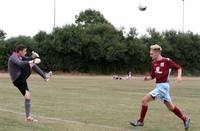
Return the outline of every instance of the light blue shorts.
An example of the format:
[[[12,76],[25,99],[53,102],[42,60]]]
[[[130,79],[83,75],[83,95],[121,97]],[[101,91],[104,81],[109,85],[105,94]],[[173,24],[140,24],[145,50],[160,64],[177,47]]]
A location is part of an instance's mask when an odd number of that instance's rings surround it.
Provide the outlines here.
[[[169,83],[160,83],[156,84],[156,85],[155,89],[148,93],[153,97],[159,99],[161,99],[163,101],[171,102],[171,98],[169,92],[170,86],[169,88]]]

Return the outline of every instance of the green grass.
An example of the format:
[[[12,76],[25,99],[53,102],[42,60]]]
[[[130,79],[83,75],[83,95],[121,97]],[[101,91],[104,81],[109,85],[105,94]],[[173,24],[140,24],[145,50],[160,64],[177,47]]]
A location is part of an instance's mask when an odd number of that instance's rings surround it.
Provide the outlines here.
[[[131,81],[124,80],[120,81],[111,80],[111,77],[97,76],[55,76],[47,83],[42,80],[39,76],[35,75],[31,76],[28,81],[30,89],[32,93],[32,113],[39,119],[38,123],[24,123],[23,106],[23,98],[17,89],[13,87],[7,74],[0,74],[0,131],[77,131],[155,131],[183,131],[183,124],[173,113],[169,112],[163,104],[158,100],[151,103],[145,121],[145,126],[141,128],[134,128],[128,125],[129,120],[137,119],[140,111],[140,102],[143,95],[144,95],[154,88],[154,81],[144,82],[142,77],[138,77]],[[191,117],[191,126],[190,131],[196,131],[200,130],[200,126],[198,122],[200,119],[200,106],[199,102],[200,98],[200,78],[185,78],[182,83],[176,83],[172,78],[171,83],[171,94],[173,102],[183,110],[187,115]]]

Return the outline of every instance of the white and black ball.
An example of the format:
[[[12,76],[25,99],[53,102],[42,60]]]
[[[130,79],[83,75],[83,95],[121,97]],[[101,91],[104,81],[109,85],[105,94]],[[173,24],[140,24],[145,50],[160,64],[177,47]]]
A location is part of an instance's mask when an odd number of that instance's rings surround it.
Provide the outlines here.
[[[140,11],[144,11],[148,8],[147,7],[145,4],[141,3],[139,3],[138,8]]]

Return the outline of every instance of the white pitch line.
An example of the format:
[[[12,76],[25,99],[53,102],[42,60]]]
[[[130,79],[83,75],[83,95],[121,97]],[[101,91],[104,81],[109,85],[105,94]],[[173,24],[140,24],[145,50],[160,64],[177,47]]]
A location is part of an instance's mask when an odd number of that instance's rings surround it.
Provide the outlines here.
[[[93,124],[89,123],[85,123],[77,121],[66,120],[64,119],[52,117],[40,116],[37,115],[38,118],[44,119],[48,120],[57,121],[63,122],[71,124],[77,124],[85,126],[95,127],[99,128],[103,128],[115,130],[124,131],[140,131],[138,130],[129,129],[123,128],[119,128],[105,125]],[[24,113],[18,112],[12,110],[4,109],[0,108],[0,111],[3,112],[7,112],[19,115],[24,115]]]

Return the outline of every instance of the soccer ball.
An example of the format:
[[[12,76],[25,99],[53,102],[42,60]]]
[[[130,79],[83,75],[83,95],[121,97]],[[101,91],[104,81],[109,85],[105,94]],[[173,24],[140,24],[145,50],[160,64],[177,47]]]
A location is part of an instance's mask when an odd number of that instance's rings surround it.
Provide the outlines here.
[[[141,3],[139,3],[138,8],[140,11],[145,11],[147,8],[147,6]]]

